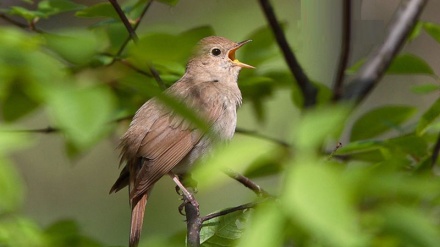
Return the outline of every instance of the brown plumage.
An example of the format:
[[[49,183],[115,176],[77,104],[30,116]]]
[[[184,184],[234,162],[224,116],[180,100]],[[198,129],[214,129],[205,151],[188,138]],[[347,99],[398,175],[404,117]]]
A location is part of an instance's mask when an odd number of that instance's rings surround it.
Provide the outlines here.
[[[130,238],[129,246],[134,247],[138,244],[142,228],[145,206],[153,186],[161,177],[171,172],[179,174],[184,174],[190,165],[202,155],[208,152],[213,140],[200,130],[167,107],[160,103],[156,98],[152,98],[143,105],[136,113],[127,131],[121,139],[120,145],[121,151],[121,162],[127,162],[110,192],[116,192],[128,185],[130,190],[130,202],[132,209]],[[196,47],[194,57],[188,62],[186,71],[182,78],[165,91],[165,93],[176,98],[193,110],[208,122],[211,130],[222,140],[228,140],[232,138],[236,125],[236,109],[241,103],[241,94],[237,84],[237,79],[239,71],[242,67],[253,68],[252,66],[244,64],[235,59],[235,51],[248,41],[236,43],[222,37],[211,36],[201,40]]]

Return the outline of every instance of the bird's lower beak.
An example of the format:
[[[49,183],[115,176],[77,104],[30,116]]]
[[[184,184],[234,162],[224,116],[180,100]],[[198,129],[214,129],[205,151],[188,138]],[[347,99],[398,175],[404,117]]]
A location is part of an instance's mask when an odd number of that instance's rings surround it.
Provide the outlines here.
[[[252,41],[253,40],[245,40],[247,41],[238,42],[236,47],[232,49],[228,52],[228,56],[229,58],[234,64],[243,68],[250,68],[252,69],[256,67],[240,62],[237,58],[236,60],[235,55],[236,50],[237,50],[245,44]]]

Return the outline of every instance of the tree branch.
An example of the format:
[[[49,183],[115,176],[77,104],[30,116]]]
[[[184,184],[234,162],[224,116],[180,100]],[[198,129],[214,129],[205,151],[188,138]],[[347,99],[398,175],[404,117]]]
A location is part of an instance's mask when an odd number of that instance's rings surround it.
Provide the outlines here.
[[[139,25],[141,20],[145,15],[147,11],[150,7],[153,1],[151,0],[147,3],[140,15],[137,19],[133,27],[123,11],[117,1],[118,0],[108,0],[112,5],[126,28],[129,34],[128,38],[124,42],[118,51],[115,57],[119,57],[122,53],[129,41],[132,40],[137,43],[138,37],[135,31]],[[148,67],[151,74],[153,78],[154,78],[161,89],[165,89],[166,87],[164,83],[159,74],[153,65],[149,64]],[[141,73],[140,69],[136,71]],[[142,74],[147,74],[146,72],[142,72]]]
[[[188,202],[188,203],[185,204],[185,213],[187,224],[187,246],[192,247],[199,247],[200,245],[200,232],[202,225],[202,219],[198,214],[198,210],[195,206]],[[184,200],[189,201],[185,196],[184,194]]]
[[[259,196],[264,197],[268,197],[271,195],[263,189],[257,184],[248,178],[236,172],[229,169],[224,172],[228,175],[228,176],[234,179],[246,187],[250,189],[256,194]]]
[[[341,46],[339,63],[337,69],[333,85],[334,85],[333,92],[333,101],[338,101],[342,95],[343,88],[344,74],[347,67],[351,47],[351,0],[343,0],[342,7],[342,29]]]
[[[154,0],[150,0],[146,5],[140,15],[136,20],[134,25],[132,28],[134,33],[136,31],[141,21],[152,4]],[[129,34],[129,35],[124,42],[118,51],[116,57],[120,56],[125,48],[128,44],[130,40],[131,40],[133,36]],[[125,22],[124,25],[126,25]],[[130,26],[131,28],[131,25]]]
[[[367,96],[382,77],[394,58],[404,45],[406,38],[413,28],[417,21],[427,1],[428,0],[406,0],[399,8],[394,15],[389,28],[388,33],[382,45],[377,50],[373,51],[367,60],[360,69],[351,83],[346,87],[344,96],[342,97],[346,100],[354,100],[359,103],[361,101]]]
[[[259,0],[261,7],[270,26],[272,30],[276,40],[279,46],[282,51],[284,58],[291,72],[295,78],[304,98],[304,105],[306,108],[312,106],[316,104],[317,89],[311,82],[300,65],[297,59],[291,49],[289,45],[282,29],[280,25],[277,20],[275,13],[272,6],[268,0]]]
[[[431,159],[431,166],[433,167],[437,161],[439,155],[440,149],[440,132],[437,138],[436,142],[433,148]]]
[[[264,139],[280,145],[287,148],[291,146],[290,144],[282,140],[279,140],[262,134],[255,131],[248,130],[240,128],[236,128],[235,132],[238,133],[255,137],[262,139]]]
[[[226,215],[234,212],[243,210],[253,208],[261,202],[251,202],[253,203],[248,203],[234,207],[230,208],[217,212],[209,214],[201,218],[202,223],[208,220]]]
[[[138,39],[138,37],[136,33],[134,28],[133,28],[125,14],[118,3],[117,0],[108,0],[112,5],[118,15],[125,27],[129,34],[130,39],[131,39],[136,42]]]
[[[28,29],[35,32],[40,33],[45,33],[40,29],[39,29],[35,26],[35,22],[34,21],[30,22],[32,23],[24,24],[11,18],[4,14],[0,13],[0,18],[16,26],[24,29]]]

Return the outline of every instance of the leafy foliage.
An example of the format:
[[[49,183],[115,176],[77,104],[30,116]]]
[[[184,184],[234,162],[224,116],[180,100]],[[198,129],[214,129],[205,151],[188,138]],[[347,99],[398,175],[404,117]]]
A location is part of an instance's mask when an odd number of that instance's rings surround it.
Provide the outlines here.
[[[440,229],[438,223],[438,211],[440,199],[440,180],[430,169],[439,165],[433,156],[439,130],[440,100],[435,100],[427,110],[405,105],[381,105],[354,118],[355,106],[351,104],[329,104],[333,92],[327,86],[315,81],[318,90],[319,105],[304,112],[290,127],[281,143],[257,134],[235,138],[229,145],[219,147],[193,172],[200,186],[209,188],[221,185],[226,177],[211,170],[232,168],[253,177],[278,176],[280,181],[277,198],[267,200],[254,209],[236,212],[205,222],[201,234],[202,246],[437,246],[440,241]],[[1,14],[18,18],[36,32],[28,32],[19,27],[0,27],[0,113],[3,121],[0,125],[0,246],[76,246],[105,246],[81,231],[81,227],[73,220],[60,220],[45,228],[20,212],[24,200],[26,187],[10,158],[11,152],[19,152],[24,145],[38,145],[31,134],[11,131],[19,129],[18,122],[27,116],[40,112],[47,113],[53,124],[64,138],[67,156],[75,157],[89,150],[112,133],[118,124],[117,120],[131,116],[144,101],[156,96],[165,104],[187,118],[200,128],[207,128],[206,123],[175,99],[160,94],[161,89],[152,68],[158,73],[166,86],[170,85],[184,73],[186,61],[191,54],[191,48],[201,37],[216,34],[211,26],[196,27],[182,32],[149,32],[140,34],[137,44],[130,43],[123,49],[128,34],[111,4],[106,2],[85,6],[70,0],[46,0],[35,3],[30,1],[0,10]],[[254,41],[240,50],[243,61],[264,69],[242,71],[239,84],[245,101],[252,104],[256,120],[263,124],[270,110],[266,108],[267,101],[278,90],[288,90],[292,96],[291,104],[282,107],[302,109],[302,97],[292,76],[285,66],[266,67],[269,63],[282,60],[270,27],[263,25],[246,36]],[[388,69],[388,74],[398,75],[404,80],[410,75],[425,75],[431,80],[425,84],[414,86],[412,90],[422,99],[427,94],[439,91],[438,77],[430,64],[417,54],[399,54]],[[36,28],[39,18],[49,19],[61,13],[75,14],[75,18],[86,18],[97,21],[86,28],[66,28],[48,33]],[[408,40],[413,42],[424,31],[440,43],[440,28],[438,24],[419,21]],[[133,0],[124,2],[122,8],[131,21],[135,23],[148,0]],[[183,232],[173,236],[147,240],[140,246],[183,246]],[[337,140],[346,131],[349,141],[330,155],[325,150],[336,146]],[[362,61],[347,70],[347,74],[354,74],[361,67]],[[159,1],[173,7],[178,0]]]

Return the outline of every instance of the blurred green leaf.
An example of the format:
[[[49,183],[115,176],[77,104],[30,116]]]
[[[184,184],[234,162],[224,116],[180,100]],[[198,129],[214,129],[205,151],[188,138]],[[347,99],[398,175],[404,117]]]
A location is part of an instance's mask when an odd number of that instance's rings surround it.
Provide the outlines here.
[[[400,75],[415,74],[419,74],[434,75],[435,73],[427,62],[421,58],[415,55],[411,54],[400,54],[395,57],[386,72],[388,74],[396,74]],[[354,65],[347,69],[346,74],[354,74],[362,67],[365,62],[365,59],[362,59],[354,64]]]
[[[440,85],[434,84],[423,84],[421,85],[415,85],[411,87],[411,91],[414,93],[421,94],[425,94],[435,92],[440,90]]]
[[[23,187],[22,185],[23,183],[18,173],[12,165],[5,159],[0,154],[0,215],[18,210],[20,208],[24,198]],[[0,244],[1,242],[1,229],[0,227]],[[4,137],[4,135],[0,134],[0,137]],[[1,219],[0,222],[1,225]]]
[[[105,246],[93,239],[82,234],[79,227],[77,223],[71,220],[63,220],[54,223],[45,230],[45,235],[49,246],[54,247],[60,246],[79,247],[98,247]]]
[[[256,209],[252,219],[250,219],[243,236],[238,243],[237,247],[252,247],[256,246],[261,247],[274,247],[283,246],[283,240],[285,232],[284,226],[286,221],[284,216],[281,212],[279,206],[274,203],[267,202],[260,206]]]
[[[43,0],[38,3],[38,10],[44,13],[48,16],[57,14],[65,12],[78,10],[83,8],[86,6],[75,3],[70,0]]]
[[[424,22],[423,27],[426,32],[439,43],[440,43],[440,25],[435,23],[429,22]]]
[[[314,160],[309,157],[298,158],[293,165],[287,177],[285,190],[281,199],[284,210],[288,213],[293,221],[298,222],[311,232],[313,236],[318,238],[332,246],[363,246],[366,239],[360,231],[356,223],[356,217],[354,209],[350,203],[348,187],[342,181],[340,173],[323,164],[318,165],[316,160]]]
[[[67,134],[67,138],[73,142],[77,147],[81,148],[88,147],[99,139],[108,130],[108,126],[111,116],[113,110],[114,100],[111,93],[105,87],[90,87],[92,88],[74,89],[72,88],[60,89],[49,91],[48,103],[51,108],[52,113],[57,122],[57,125]]]
[[[180,1],[178,0],[157,0],[160,2],[164,3],[168,5],[173,6],[178,5],[176,4]]]
[[[423,28],[424,24],[424,22],[418,21],[416,25],[413,28],[411,32],[408,36],[408,42],[411,42],[418,37],[419,37],[420,34]]]
[[[244,62],[253,66],[257,67],[261,64],[268,61],[272,58],[276,57],[279,53],[277,52],[276,45],[273,35],[272,30],[268,26],[264,26],[259,28],[253,32],[252,31],[251,35],[246,38],[252,40],[252,42],[244,46],[240,49],[238,53],[241,53]]]
[[[413,159],[414,158],[421,158],[426,155],[427,155],[428,151],[428,145],[427,140],[419,136],[417,136],[413,134],[409,135],[404,135],[389,139],[384,142],[384,146],[385,145],[392,149],[397,149],[403,153],[405,155],[411,155]]]
[[[215,171],[221,171],[229,169],[241,173],[251,164],[262,156],[272,155],[273,150],[277,148],[276,144],[261,139],[248,137],[240,137],[236,136],[227,146],[222,145],[217,147],[213,152],[213,154],[200,161],[203,164],[197,165],[192,173],[192,177],[198,182],[198,185],[202,187],[217,186],[230,179],[221,172],[212,172]]]
[[[46,243],[41,230],[36,223],[27,218],[16,216],[10,215],[12,216],[4,216],[0,218],[0,245],[6,247],[47,247]]]
[[[248,215],[247,211],[237,211],[232,213],[222,216],[214,218],[210,220],[204,222],[200,234],[200,242],[202,247],[221,246],[231,246],[239,239],[240,239],[245,229],[245,226],[248,220]]]
[[[82,65],[90,62],[93,57],[97,52],[99,48],[100,43],[98,37],[93,33],[89,31],[85,30],[68,30],[64,31],[60,31],[56,34],[45,34],[44,36],[47,43],[48,48],[54,51],[64,59],[69,62]]]
[[[410,246],[415,246],[436,247],[440,242],[440,233],[436,222],[432,220],[432,216],[425,215],[413,209],[396,205],[390,205],[383,210],[384,218],[385,230],[390,231],[399,241],[401,245]]]
[[[81,10],[77,11],[75,15],[79,17],[95,18],[98,17],[111,18],[116,20],[120,20],[118,15],[111,4],[108,2],[104,2],[106,3],[99,3],[86,8]]]
[[[416,128],[416,133],[419,135],[423,135],[428,129],[434,121],[440,114],[440,98],[433,103],[430,107],[421,117]]]
[[[307,112],[300,121],[299,125],[295,126],[293,140],[296,146],[297,147],[303,149],[311,149],[319,147],[327,138],[334,137],[340,133],[348,116],[349,110],[350,110],[348,106],[339,105],[339,106],[320,107]]]
[[[13,15],[19,16],[25,19],[29,22],[36,18],[46,18],[47,16],[47,14],[43,12],[39,11],[35,11],[31,10],[18,6],[13,6],[9,8],[8,14]]]
[[[388,74],[421,74],[434,75],[434,72],[430,66],[426,61],[419,57],[411,54],[402,54],[397,56],[396,56],[387,71]]]
[[[189,30],[178,35],[162,33],[152,33],[141,37],[136,45],[130,46],[128,51],[131,59],[133,59],[138,67],[144,68],[149,63],[153,63],[160,72],[168,73],[172,72],[180,75],[184,74],[186,63],[192,53],[194,47],[200,39],[213,34],[213,29],[207,25]]]
[[[28,96],[18,84],[16,84],[10,89],[9,93],[2,103],[2,111],[3,117],[6,122],[11,122],[16,120],[22,117],[36,109],[40,104]]]
[[[372,138],[384,133],[392,129],[398,129],[401,124],[402,124],[415,114],[417,110],[415,107],[409,106],[388,105],[374,109],[364,114],[355,121],[352,128],[350,136],[350,140],[353,141]]]

